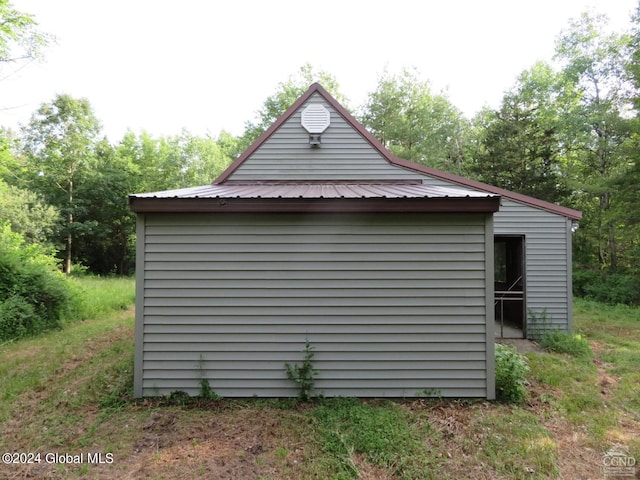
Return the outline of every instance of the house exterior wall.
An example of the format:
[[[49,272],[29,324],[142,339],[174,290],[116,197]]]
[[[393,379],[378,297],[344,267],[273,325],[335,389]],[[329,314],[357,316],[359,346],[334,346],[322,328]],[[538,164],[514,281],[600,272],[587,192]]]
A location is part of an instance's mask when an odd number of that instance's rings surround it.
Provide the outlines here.
[[[388,181],[417,180],[430,185],[453,187],[461,185],[443,179],[432,177],[417,171],[393,165],[376,149],[318,93],[313,93],[309,99],[268,138],[252,154],[229,178],[234,181],[286,180],[311,181],[316,180],[333,181],[356,180],[374,181],[379,180]],[[509,199],[503,198],[501,209],[494,217],[495,235],[524,235],[526,260],[525,295],[527,322],[527,337],[535,338],[548,329],[570,330],[572,325],[571,252],[571,221],[564,216]],[[322,136],[322,146],[317,149],[309,148],[308,134],[300,124],[301,112],[307,103],[322,103],[331,113],[331,125]]]
[[[284,364],[300,362],[306,338],[315,349],[316,393],[328,396],[410,397],[427,388],[446,396],[494,398],[493,331],[493,299],[493,248],[492,215],[482,214],[313,214],[208,214],[174,215],[152,214],[138,216],[138,243],[135,396],[164,395],[179,389],[196,396],[202,376],[218,394],[229,397],[282,397],[298,395],[297,386],[286,378]]]
[[[304,105],[294,114],[270,137],[234,172],[232,177],[233,181],[280,180],[294,180],[298,181],[329,180],[417,180],[421,178],[418,173],[394,167],[377,151],[318,94],[313,94],[308,103],[320,103],[331,112],[331,124],[321,136],[322,142],[320,148],[311,148],[309,144],[309,135],[301,125],[300,118]]]
[[[564,331],[571,331],[572,323],[572,268],[571,221],[565,217],[508,199],[502,198],[500,210],[494,214],[494,234],[499,235],[525,235],[525,294],[527,321],[527,337],[536,338],[547,330],[558,329]],[[424,176],[423,183],[436,186],[456,186],[456,184],[440,179]]]

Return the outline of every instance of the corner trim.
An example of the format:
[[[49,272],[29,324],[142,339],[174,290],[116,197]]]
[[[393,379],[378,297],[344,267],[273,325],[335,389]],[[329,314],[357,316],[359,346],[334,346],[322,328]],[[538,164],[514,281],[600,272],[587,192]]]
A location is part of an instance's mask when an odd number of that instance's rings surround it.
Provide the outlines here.
[[[134,398],[141,398],[143,395],[143,378],[144,370],[143,365],[144,343],[144,284],[145,272],[144,267],[145,263],[146,225],[146,220],[144,215],[138,214],[136,220],[136,284],[135,299],[134,356]]]
[[[487,214],[485,222],[485,265],[486,323],[486,388],[487,400],[493,400],[496,398],[495,389],[495,325],[494,296],[494,223],[493,215]]]

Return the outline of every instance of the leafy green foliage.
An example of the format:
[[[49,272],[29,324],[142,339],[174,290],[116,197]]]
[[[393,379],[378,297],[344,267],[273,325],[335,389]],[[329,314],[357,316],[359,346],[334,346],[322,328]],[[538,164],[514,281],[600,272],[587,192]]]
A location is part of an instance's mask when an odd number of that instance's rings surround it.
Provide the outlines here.
[[[627,145],[632,134],[632,124],[625,112],[632,106],[627,94],[625,66],[629,61],[627,44],[629,39],[625,35],[607,32],[607,16],[586,13],[570,23],[569,27],[559,35],[556,51],[556,58],[562,65],[562,73],[571,88],[571,95],[576,99],[562,116],[563,144],[566,153],[575,206],[583,211],[585,216],[576,235],[576,243],[594,254],[589,263],[596,263],[595,267],[613,272],[629,264],[619,247],[620,227],[619,192],[615,185],[619,178],[625,176],[629,168]],[[576,257],[580,263],[587,259]]]
[[[526,377],[529,372],[529,368],[526,357],[518,353],[516,349],[512,347],[500,344],[495,344],[495,374],[496,396],[497,400],[507,403],[521,403],[525,401],[528,395],[527,388],[528,383]]]
[[[257,113],[257,120],[245,123],[245,132],[241,140],[242,148],[246,148],[255,140],[281,115],[315,82],[319,83],[342,104],[346,105],[346,98],[340,92],[337,80],[325,71],[316,72],[311,64],[307,63],[300,68],[295,74],[289,76],[287,81],[279,83],[275,93],[266,99],[261,108]]]
[[[37,23],[32,15],[18,11],[11,4],[8,0],[0,0],[0,62],[14,62],[22,60],[29,60],[34,59],[41,55],[42,48],[52,41],[52,36],[37,30]]]
[[[39,333],[46,330],[60,327],[63,316],[71,301],[71,292],[66,281],[56,269],[55,259],[50,256],[38,244],[26,245],[23,237],[13,231],[6,225],[0,229],[0,340],[10,340]]]
[[[573,290],[575,295],[586,298],[609,304],[626,304],[630,305],[640,303],[640,278],[633,274],[613,273],[605,274],[591,270],[583,269],[575,269],[573,277]]]
[[[572,334],[555,330],[557,331],[546,331],[540,340],[540,346],[544,349],[551,352],[568,354],[580,358],[590,358],[593,353],[587,340],[581,334]]]
[[[307,339],[305,343],[305,347],[303,351],[304,357],[301,365],[290,365],[289,363],[285,363],[285,368],[288,379],[293,381],[298,384],[299,392],[299,397],[302,401],[306,401],[310,400],[314,386],[314,377],[318,375],[318,372],[313,367],[314,348]]]
[[[205,375],[204,364],[204,358],[201,353],[199,360],[199,366],[200,382],[199,380],[200,388],[200,393],[199,398],[205,400],[220,400],[222,397],[215,392],[211,387],[209,382]]]
[[[46,244],[53,238],[60,220],[60,214],[56,208],[46,204],[36,193],[6,184],[4,181],[0,180],[0,218],[8,222],[12,230],[22,234],[28,243],[36,242]]]
[[[220,400],[222,397],[215,392],[211,387],[209,381],[205,378],[201,378],[200,383],[200,398],[206,400]]]
[[[540,62],[519,76],[515,87],[504,95],[500,109],[495,111],[489,110],[478,116],[480,130],[479,137],[479,148],[473,160],[467,167],[469,172],[482,181],[503,188],[553,202],[563,201],[567,194],[566,179],[562,173],[561,141],[556,109],[560,106],[558,88],[561,76],[549,66]]]
[[[420,81],[416,72],[405,69],[399,76],[386,73],[379,79],[376,91],[369,95],[361,116],[362,123],[396,156],[419,163],[456,172],[461,170],[465,152],[465,146],[469,125],[460,112],[448,99],[444,93],[434,94],[428,82]]]
[[[22,142],[31,182],[48,203],[59,208],[65,218],[65,222],[60,243],[66,244],[66,253],[65,272],[70,273],[73,251],[73,240],[86,234],[96,223],[94,219],[82,218],[87,204],[84,194],[90,178],[99,171],[96,154],[97,142],[101,127],[87,99],[76,99],[68,95],[58,95],[51,103],[44,103],[33,115],[28,125],[23,128]]]
[[[42,320],[37,314],[33,305],[27,301],[24,297],[17,295],[13,295],[0,302],[0,340],[13,339],[23,337],[35,332],[41,332],[44,326]]]

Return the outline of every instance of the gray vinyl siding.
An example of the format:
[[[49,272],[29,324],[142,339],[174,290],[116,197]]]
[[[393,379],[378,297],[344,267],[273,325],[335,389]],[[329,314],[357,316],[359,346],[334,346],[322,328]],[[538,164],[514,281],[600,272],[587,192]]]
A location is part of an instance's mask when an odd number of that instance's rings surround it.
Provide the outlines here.
[[[235,181],[278,180],[389,180],[420,179],[418,173],[393,166],[377,151],[321,97],[315,93],[306,103],[321,103],[330,111],[331,119],[330,127],[321,135],[321,147],[312,149],[309,144],[309,135],[300,122],[302,107],[293,115],[244,162],[229,178]]]
[[[433,389],[448,397],[493,397],[493,311],[486,309],[486,298],[492,296],[492,275],[487,276],[485,265],[492,260],[492,253],[485,254],[486,245],[492,243],[491,215],[383,215],[263,215],[201,215],[147,215],[138,227],[143,253],[139,256],[138,285],[145,285],[138,298],[135,395],[140,396],[165,395],[177,389],[198,395],[201,374],[208,380],[212,389],[225,397],[276,397],[297,396],[297,388],[286,378],[284,363],[301,362],[306,337],[315,349],[316,393],[327,396],[394,397],[412,396],[423,389]]]
[[[527,318],[527,337],[537,339],[545,330],[556,329],[566,331],[570,330],[572,322],[571,302],[572,298],[571,283],[572,268],[571,259],[571,243],[570,220],[561,215],[556,214],[508,199],[503,198],[500,209],[494,216],[494,234],[499,235],[525,235],[525,294]],[[423,183],[436,186],[455,186],[455,183],[424,176]]]
[[[494,234],[517,234],[525,236],[525,262],[526,268],[525,291],[527,319],[527,337],[537,338],[546,330],[554,329],[567,330],[570,322],[570,306],[571,292],[567,290],[571,269],[567,254],[567,221],[565,217],[508,200],[503,200],[500,210],[494,217]]]

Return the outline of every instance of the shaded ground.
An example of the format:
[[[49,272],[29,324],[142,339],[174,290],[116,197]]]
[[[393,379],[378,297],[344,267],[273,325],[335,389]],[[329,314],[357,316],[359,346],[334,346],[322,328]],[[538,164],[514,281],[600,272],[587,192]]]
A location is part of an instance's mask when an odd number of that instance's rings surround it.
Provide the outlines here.
[[[521,353],[536,352],[541,352],[542,350],[539,345],[539,344],[533,341],[525,339],[505,338],[496,338],[496,343],[513,346]]]

